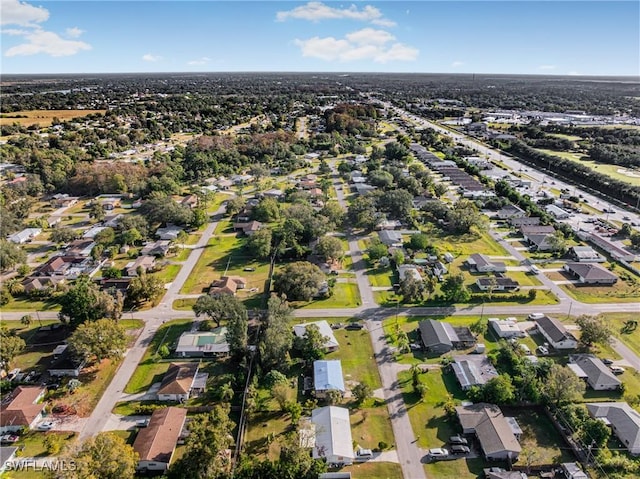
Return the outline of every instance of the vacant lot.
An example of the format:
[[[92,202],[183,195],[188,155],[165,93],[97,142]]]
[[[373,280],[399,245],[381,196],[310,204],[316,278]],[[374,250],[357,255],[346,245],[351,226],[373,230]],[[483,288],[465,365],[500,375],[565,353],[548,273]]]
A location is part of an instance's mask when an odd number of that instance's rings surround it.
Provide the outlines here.
[[[353,308],[361,305],[361,301],[358,286],[355,282],[351,282],[347,283],[336,283],[333,289],[333,293],[330,297],[323,299],[313,300],[307,303],[303,302],[291,302],[292,306],[304,309],[342,308]]]
[[[632,276],[624,270],[619,269],[613,273],[620,275],[621,273],[630,279],[625,280],[620,276],[616,284],[610,286],[600,285],[564,284],[558,285],[573,297],[579,301],[588,303],[627,302],[637,302],[640,295],[640,283]],[[563,272],[546,273],[553,280],[573,280],[572,277]]]
[[[54,118],[63,121],[98,113],[103,115],[107,110],[34,110],[32,111],[21,111],[3,114],[0,117],[0,125],[9,125],[16,123],[27,126],[36,125],[43,127],[51,126]]]

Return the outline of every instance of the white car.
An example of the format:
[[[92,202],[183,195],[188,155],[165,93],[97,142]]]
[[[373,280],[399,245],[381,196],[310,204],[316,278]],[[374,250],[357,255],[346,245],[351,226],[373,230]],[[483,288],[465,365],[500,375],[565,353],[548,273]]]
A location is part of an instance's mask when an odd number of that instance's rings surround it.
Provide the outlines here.
[[[544,317],[545,315],[542,313],[531,313],[530,315],[529,313],[528,319],[532,320],[536,319],[540,319]]]
[[[610,366],[612,373],[617,374],[622,374],[626,371],[625,370],[623,367],[617,366]]]
[[[540,345],[542,346],[538,346],[537,349],[538,353],[542,355],[548,355],[549,353],[549,351],[547,347]]]
[[[36,429],[39,431],[48,431],[52,429],[54,425],[54,422],[52,421],[45,421],[47,422],[40,423],[37,427]]]
[[[361,448],[357,450],[357,456],[363,458],[369,458],[373,456],[373,453],[371,449],[365,449]]]
[[[433,457],[445,457],[449,455],[449,451],[447,449],[441,448],[431,448],[433,449],[429,449],[429,455]]]

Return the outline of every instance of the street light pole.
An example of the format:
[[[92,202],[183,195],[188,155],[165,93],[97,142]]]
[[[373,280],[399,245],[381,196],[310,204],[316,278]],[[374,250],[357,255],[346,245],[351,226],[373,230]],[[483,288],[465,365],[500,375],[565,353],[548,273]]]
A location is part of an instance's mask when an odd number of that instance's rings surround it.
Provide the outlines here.
[[[573,301],[571,301],[570,304],[569,310],[567,316],[567,318],[568,320],[571,315],[571,313],[573,302]]]

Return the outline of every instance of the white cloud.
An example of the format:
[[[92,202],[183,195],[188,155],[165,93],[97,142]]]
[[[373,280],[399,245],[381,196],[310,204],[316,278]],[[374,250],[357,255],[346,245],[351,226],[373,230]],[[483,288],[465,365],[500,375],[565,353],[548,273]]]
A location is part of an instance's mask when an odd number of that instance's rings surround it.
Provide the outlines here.
[[[147,62],[156,62],[162,60],[162,57],[157,55],[147,54],[146,54],[142,56],[142,60],[146,61]]]
[[[454,61],[453,63],[452,61],[451,67],[456,68],[464,65],[464,62],[460,61]]]
[[[554,65],[541,65],[537,68],[540,70],[555,70],[556,68],[556,66]]]
[[[33,6],[25,2],[21,2],[18,0],[0,0],[0,7],[2,11],[2,15],[0,17],[0,24],[7,25],[33,26],[38,23],[46,21],[49,17],[49,12],[45,8]]]
[[[85,31],[76,27],[71,27],[73,28],[67,28],[66,31],[67,36],[68,36],[72,38],[77,38],[81,36],[84,32]]]
[[[211,60],[210,58],[206,57],[201,57],[200,59],[194,60],[187,62],[188,65],[194,65],[192,66],[200,65],[204,65],[210,62]]]
[[[4,54],[8,57],[17,56],[25,56],[44,53],[54,57],[70,56],[84,50],[91,50],[91,45],[81,41],[67,40],[62,38],[56,33],[38,29],[25,35],[25,39],[29,42],[10,47]]]
[[[1,29],[0,33],[8,35],[17,36],[22,36],[31,33],[31,31],[22,29]]]
[[[304,40],[296,39],[295,44],[300,47],[304,57],[318,58],[327,61],[336,61],[345,62],[361,60],[371,60],[377,63],[384,63],[392,61],[413,61],[418,57],[419,50],[405,44],[394,42],[395,37],[386,31],[367,28],[347,34],[345,38],[339,39],[332,37],[314,37]]]
[[[567,74],[567,75],[572,76],[579,76],[582,74],[576,71],[569,71]]]
[[[285,21],[289,19],[301,19],[316,22],[329,19],[347,19],[372,23],[380,26],[389,27],[396,26],[395,22],[385,18],[379,9],[373,6],[367,5],[360,9],[354,4],[347,8],[336,8],[323,4],[325,3],[312,1],[305,5],[299,6],[291,10],[277,12],[276,17],[277,21]]]

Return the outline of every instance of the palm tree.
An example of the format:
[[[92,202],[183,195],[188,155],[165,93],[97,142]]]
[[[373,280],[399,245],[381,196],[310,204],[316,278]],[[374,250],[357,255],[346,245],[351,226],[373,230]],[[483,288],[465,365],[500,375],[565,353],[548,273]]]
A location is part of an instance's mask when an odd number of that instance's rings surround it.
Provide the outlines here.
[[[224,384],[221,388],[220,393],[220,397],[221,401],[225,403],[229,403],[233,398],[234,394],[234,391],[232,387],[230,382]]]

